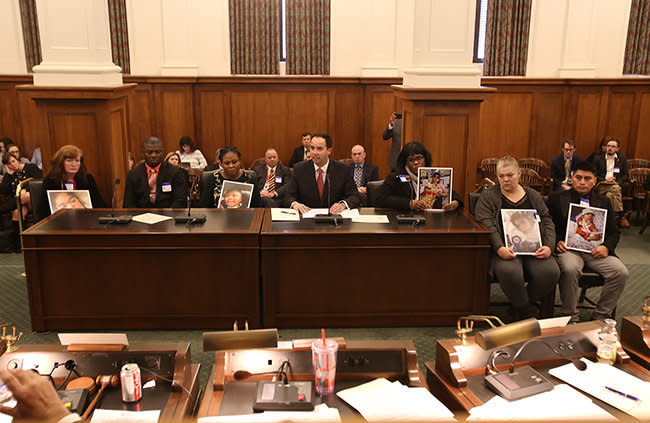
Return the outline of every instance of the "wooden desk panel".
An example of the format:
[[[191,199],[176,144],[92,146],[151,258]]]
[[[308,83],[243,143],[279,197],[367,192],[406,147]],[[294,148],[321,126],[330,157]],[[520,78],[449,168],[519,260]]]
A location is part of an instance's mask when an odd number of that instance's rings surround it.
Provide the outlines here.
[[[271,222],[270,211],[266,211],[261,238],[263,286],[263,317],[265,327],[323,327],[453,325],[461,314],[486,314],[489,292],[486,280],[489,251],[489,232],[474,222],[464,211],[448,214],[428,213],[426,225],[416,226],[396,224],[396,212],[363,210],[367,213],[389,214],[390,224],[345,223],[341,225],[315,224],[310,218],[299,222]]]
[[[141,329],[222,328],[231,327],[234,320],[248,320],[252,327],[259,327],[259,267],[258,240],[263,210],[197,210],[192,213],[208,215],[206,224],[189,227],[171,220],[152,225],[132,222],[126,225],[99,225],[96,218],[109,214],[109,210],[67,210],[49,217],[23,233],[25,264],[33,330]],[[185,211],[168,209],[156,211],[170,216],[184,214]],[[139,214],[142,210],[130,210],[130,214]]]

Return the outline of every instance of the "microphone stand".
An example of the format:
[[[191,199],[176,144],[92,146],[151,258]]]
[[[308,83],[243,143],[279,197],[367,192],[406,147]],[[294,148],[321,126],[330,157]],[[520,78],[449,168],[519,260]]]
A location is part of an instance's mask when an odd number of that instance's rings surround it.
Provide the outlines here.
[[[426,223],[426,218],[423,216],[418,214],[414,214],[412,210],[409,214],[401,214],[396,216],[397,223],[402,223],[411,224],[415,226]],[[411,177],[407,175],[407,181],[409,185],[411,195],[414,200],[416,196],[411,181]]]
[[[115,214],[115,202],[117,190],[117,186],[120,184],[120,180],[118,177],[115,181],[113,193],[112,198],[112,205],[111,216],[99,217],[98,222],[100,224],[106,224],[104,225],[113,224],[127,224],[131,221],[132,217],[131,215],[124,215],[116,217]]]
[[[174,217],[175,223],[185,223],[189,225],[201,223],[205,223],[206,219],[206,215],[201,215],[191,216],[191,194],[194,190],[196,184],[196,180],[194,177],[187,197],[187,216],[180,216]]]
[[[333,224],[337,226],[344,221],[341,214],[332,214],[330,210],[331,192],[331,185],[329,179],[329,168],[326,174],[327,192],[327,196],[328,214],[318,214],[314,216],[314,223],[326,223]]]

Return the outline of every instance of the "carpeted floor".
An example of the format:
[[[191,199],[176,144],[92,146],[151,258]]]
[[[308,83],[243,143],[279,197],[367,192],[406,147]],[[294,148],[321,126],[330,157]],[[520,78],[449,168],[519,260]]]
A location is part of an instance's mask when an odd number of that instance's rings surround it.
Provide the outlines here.
[[[31,327],[25,277],[20,275],[24,270],[23,257],[19,254],[0,254],[0,322],[14,323],[24,334],[21,343],[29,344],[58,343],[57,334],[52,332],[42,333],[31,332]],[[620,325],[622,316],[640,314],[643,298],[650,293],[650,229],[643,235],[638,235],[638,227],[633,227],[623,231],[617,253],[630,270],[630,277],[618,305],[617,318]],[[437,339],[454,337],[455,327],[407,327],[403,328],[328,328],[328,336],[341,336],[347,339],[374,340],[410,339],[414,341],[421,363],[435,359],[435,344]],[[176,342],[180,340],[192,343],[192,357],[194,362],[201,363],[202,367],[200,380],[201,388],[205,386],[211,365],[214,361],[213,354],[202,352],[202,330],[172,331],[159,331],[127,331],[128,337],[131,343],[152,342]],[[281,340],[315,337],[319,336],[319,329],[280,329]],[[504,301],[505,297],[497,285],[492,285],[491,301]],[[490,306],[490,313],[504,317],[508,311],[504,307]],[[598,298],[598,287],[589,292],[590,296]],[[582,318],[589,318],[589,312],[585,309]]]

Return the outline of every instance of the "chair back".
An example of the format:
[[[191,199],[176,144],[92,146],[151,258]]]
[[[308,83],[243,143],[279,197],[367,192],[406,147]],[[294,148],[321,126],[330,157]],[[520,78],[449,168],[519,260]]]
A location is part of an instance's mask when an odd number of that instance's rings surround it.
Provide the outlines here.
[[[351,165],[355,162],[349,157],[339,160],[343,163],[347,165]]]
[[[255,159],[250,165],[249,168],[250,169],[252,170],[257,166],[265,164],[265,158],[263,157]]]
[[[43,187],[42,180],[33,180],[29,182],[30,199],[32,208],[33,219],[35,223],[45,218],[50,215],[49,202],[48,204],[47,194]]]
[[[629,169],[638,168],[650,168],[650,160],[642,159],[630,159],[627,161],[628,167]]]
[[[538,191],[543,195],[545,194],[546,183],[546,179],[540,176],[538,172],[531,168],[520,168],[521,172],[520,184],[528,186]]]
[[[376,203],[376,199],[378,195],[379,190],[384,181],[380,180],[381,181],[369,181],[367,184],[367,192],[366,190],[368,207],[375,207]]]
[[[550,168],[543,160],[535,158],[522,158],[518,160],[520,168],[530,168],[536,171],[540,176],[545,177],[550,177]]]
[[[254,170],[248,169],[243,169],[242,172],[248,176],[248,177],[254,179],[252,180],[256,180],[257,176],[257,175]]]
[[[633,168],[629,170],[630,181],[631,179],[633,186],[632,195],[636,198],[645,198],[645,190],[643,186],[650,172],[650,168]]]
[[[476,205],[480,197],[480,193],[475,192],[472,192],[468,193],[468,209],[470,213],[470,214],[474,215]]]
[[[480,169],[483,178],[488,178],[494,180],[498,179],[496,177],[497,173],[496,171],[496,167],[498,160],[497,158],[485,158],[480,163]]]

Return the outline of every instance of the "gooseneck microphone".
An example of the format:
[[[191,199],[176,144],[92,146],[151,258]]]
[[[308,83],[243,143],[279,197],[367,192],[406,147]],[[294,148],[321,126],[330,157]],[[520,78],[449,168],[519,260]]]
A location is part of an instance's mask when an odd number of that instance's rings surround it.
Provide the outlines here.
[[[398,223],[403,223],[415,225],[418,225],[426,222],[426,218],[424,216],[416,214],[412,211],[408,214],[403,214],[397,215],[396,219]],[[401,180],[403,176],[404,178],[408,184],[412,199],[416,199],[416,194],[411,181],[411,177],[409,175],[401,176],[403,175],[398,175],[397,178]],[[409,204],[410,206],[410,199]]]
[[[331,193],[331,186],[330,182],[329,169],[325,177],[325,182],[327,185],[327,202],[328,210],[327,214],[318,214],[314,216],[314,223],[328,223],[336,225],[343,222],[342,214],[332,214],[330,209]]]
[[[206,215],[201,215],[191,216],[191,194],[194,190],[197,182],[197,178],[193,178],[192,183],[187,196],[187,216],[178,216],[174,218],[176,223],[185,223],[189,225],[203,223],[206,221]]]
[[[112,203],[111,216],[100,217],[98,220],[99,224],[115,224],[113,223],[122,224],[126,224],[130,222],[133,216],[128,215],[124,215],[116,217],[115,214],[115,202],[118,185],[119,185],[121,181],[120,178],[116,178],[115,180],[113,192],[112,197]]]

